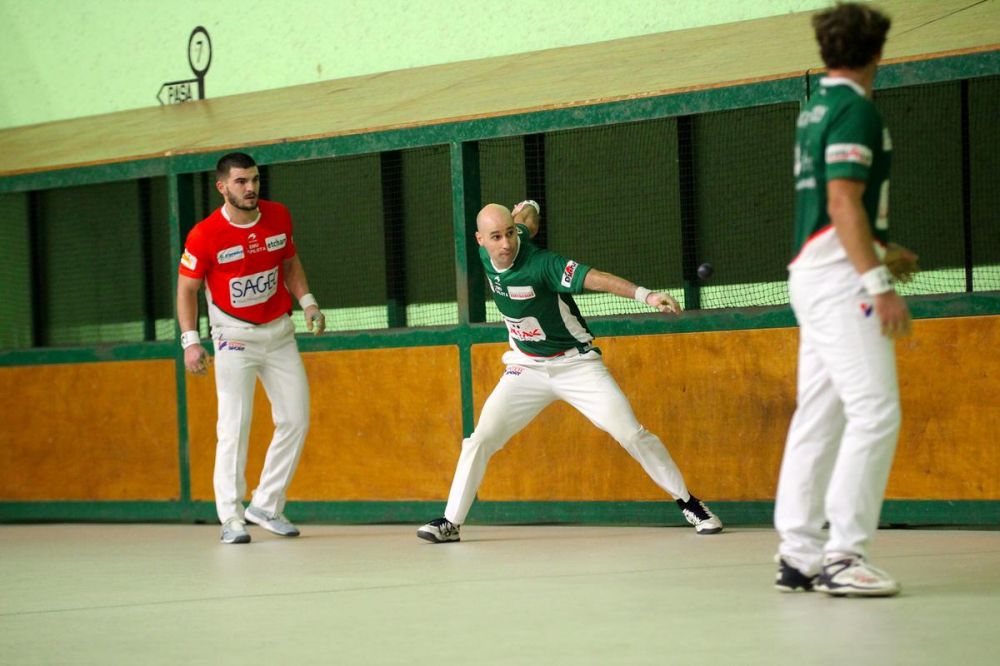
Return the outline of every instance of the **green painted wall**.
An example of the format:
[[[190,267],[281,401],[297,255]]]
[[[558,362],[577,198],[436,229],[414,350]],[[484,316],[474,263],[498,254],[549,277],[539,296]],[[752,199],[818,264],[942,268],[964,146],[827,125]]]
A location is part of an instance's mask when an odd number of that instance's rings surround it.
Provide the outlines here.
[[[245,0],[237,4],[193,0],[0,0],[0,81],[4,82],[0,103],[0,128],[17,126],[153,106],[161,83],[193,77],[187,61],[187,39],[195,26],[205,26],[213,41],[213,59],[205,82],[208,97],[217,97],[379,72],[552,48],[811,10],[829,4],[829,0],[571,0],[330,0]]]

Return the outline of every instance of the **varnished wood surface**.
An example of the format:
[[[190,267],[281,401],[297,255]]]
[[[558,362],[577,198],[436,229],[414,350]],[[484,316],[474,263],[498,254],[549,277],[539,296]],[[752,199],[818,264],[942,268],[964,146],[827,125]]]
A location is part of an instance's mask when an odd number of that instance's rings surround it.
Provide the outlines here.
[[[200,153],[304,139],[336,136],[636,98],[798,75],[821,67],[806,12],[756,20],[492,58],[395,71],[162,107],[148,108],[0,131],[0,176],[188,153]],[[879,3],[894,19],[885,62],[910,60],[1000,49],[1000,0],[885,0]]]

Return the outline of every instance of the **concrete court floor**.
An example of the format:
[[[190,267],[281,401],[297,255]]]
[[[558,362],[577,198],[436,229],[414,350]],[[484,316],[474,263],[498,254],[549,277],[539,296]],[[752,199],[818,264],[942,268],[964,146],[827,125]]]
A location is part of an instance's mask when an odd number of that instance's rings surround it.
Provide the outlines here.
[[[1000,663],[1000,530],[895,530],[879,532],[874,561],[902,581],[903,595],[893,599],[832,599],[817,593],[789,595],[773,591],[775,535],[769,528],[735,528],[717,536],[697,536],[691,528],[665,527],[466,526],[461,544],[430,545],[414,537],[415,526],[350,526],[302,525],[303,537],[283,540],[250,525],[254,542],[241,546],[219,544],[217,525],[104,525],[0,525],[0,664],[540,664],[545,665],[700,664],[958,664],[965,666]]]

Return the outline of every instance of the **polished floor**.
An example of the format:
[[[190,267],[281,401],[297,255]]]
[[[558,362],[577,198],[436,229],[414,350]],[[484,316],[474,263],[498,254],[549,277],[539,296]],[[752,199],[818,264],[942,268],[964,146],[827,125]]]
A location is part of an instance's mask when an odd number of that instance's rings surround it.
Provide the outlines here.
[[[873,561],[900,579],[904,592],[894,599],[832,599],[816,593],[787,595],[772,590],[774,533],[766,528],[734,528],[719,536],[698,536],[689,528],[517,527],[467,526],[460,544],[430,545],[414,537],[415,526],[302,526],[303,537],[281,540],[251,525],[254,542],[244,546],[219,545],[217,525],[0,525],[0,664],[538,664],[543,665],[728,664],[958,664],[968,666],[1000,662],[1000,530],[895,530],[879,532]]]

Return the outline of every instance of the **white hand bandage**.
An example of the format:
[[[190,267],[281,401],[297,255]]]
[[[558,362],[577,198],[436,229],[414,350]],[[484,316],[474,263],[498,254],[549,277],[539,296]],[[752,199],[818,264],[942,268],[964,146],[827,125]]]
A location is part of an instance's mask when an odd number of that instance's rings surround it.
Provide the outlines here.
[[[651,290],[640,286],[637,287],[634,295],[634,299],[641,304],[646,305],[646,300],[652,292]]]
[[[540,215],[540,205],[536,201],[532,200],[527,200],[517,203],[512,211],[512,215],[518,214],[524,207],[529,205],[535,208],[536,213]]]
[[[200,335],[196,330],[182,331],[181,338],[182,349],[186,349],[189,347],[200,343]]]
[[[871,296],[882,294],[893,290],[892,279],[891,273],[885,265],[881,265],[868,271],[861,275],[861,279],[866,292]]]
[[[310,293],[308,293],[299,298],[299,303],[303,310],[311,306],[318,307],[318,303],[314,296]]]

